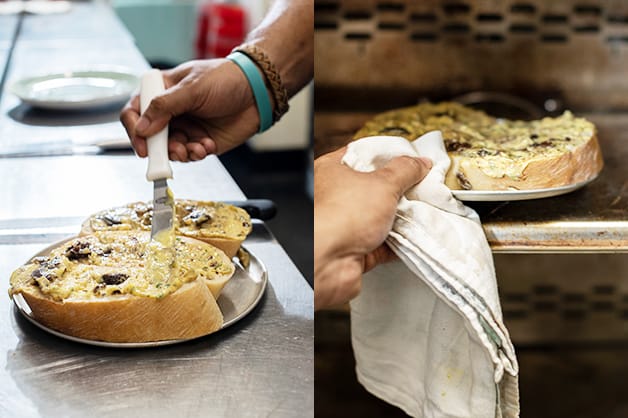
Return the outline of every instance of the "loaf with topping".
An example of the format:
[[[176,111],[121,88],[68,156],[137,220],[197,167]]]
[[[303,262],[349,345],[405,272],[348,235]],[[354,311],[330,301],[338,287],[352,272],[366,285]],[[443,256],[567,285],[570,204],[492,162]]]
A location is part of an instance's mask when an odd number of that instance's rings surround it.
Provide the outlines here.
[[[560,187],[588,181],[594,178],[604,166],[595,126],[585,119],[576,117],[568,111],[558,117],[531,121],[514,121],[494,118],[483,112],[452,102],[426,103],[379,114],[369,121],[355,134],[354,139],[379,135],[400,136],[412,141],[431,130],[438,130],[442,132],[448,154],[452,163],[446,177],[446,185],[452,189],[477,190],[527,190]]]
[[[231,258],[235,256],[240,246],[252,229],[251,218],[245,210],[225,203],[207,201],[177,200],[175,202],[175,234],[181,235],[201,240],[221,249]],[[136,202],[124,206],[107,209],[92,215],[82,224],[81,235],[85,235],[100,231],[128,231],[139,230],[150,231],[153,211],[152,203]]]
[[[123,232],[98,232],[72,239],[51,250],[49,254],[34,258],[11,274],[9,293],[11,297],[22,296],[30,308],[35,319],[45,326],[74,337],[108,342],[133,343],[193,338],[211,333],[221,328],[223,317],[216,300],[223,287],[236,270],[233,263],[222,251],[204,242],[185,237],[176,237],[174,248],[169,248],[151,240],[148,232],[129,231]]]

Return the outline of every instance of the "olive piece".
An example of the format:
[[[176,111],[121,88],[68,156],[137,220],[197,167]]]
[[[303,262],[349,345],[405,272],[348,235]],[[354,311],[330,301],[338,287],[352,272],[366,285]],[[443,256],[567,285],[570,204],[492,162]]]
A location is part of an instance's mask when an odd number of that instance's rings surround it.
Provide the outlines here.
[[[128,280],[128,275],[122,273],[118,273],[116,274],[104,274],[102,277],[103,282],[107,285],[117,285],[123,283],[127,278]]]
[[[91,253],[91,250],[89,242],[82,242],[78,241],[80,242],[76,242],[67,248],[65,255],[70,260],[78,260],[84,258],[88,258]]]

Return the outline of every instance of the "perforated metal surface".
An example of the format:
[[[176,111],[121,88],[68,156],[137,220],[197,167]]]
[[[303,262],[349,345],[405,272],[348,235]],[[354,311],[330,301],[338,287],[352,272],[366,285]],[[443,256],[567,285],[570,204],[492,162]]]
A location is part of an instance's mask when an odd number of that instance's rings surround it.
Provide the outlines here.
[[[494,255],[504,318],[513,339],[517,344],[607,341],[628,341],[628,284],[626,280],[628,273],[628,257],[624,255]]]
[[[319,0],[315,2],[316,83],[319,89],[338,88],[360,90],[363,98],[364,89],[412,92],[416,97],[452,94],[477,89],[511,91],[524,95],[532,91],[565,100],[571,108],[628,108],[628,85],[624,71],[628,63],[628,2],[575,0],[558,2],[532,1],[398,1]],[[352,94],[347,94],[346,100],[350,102]]]

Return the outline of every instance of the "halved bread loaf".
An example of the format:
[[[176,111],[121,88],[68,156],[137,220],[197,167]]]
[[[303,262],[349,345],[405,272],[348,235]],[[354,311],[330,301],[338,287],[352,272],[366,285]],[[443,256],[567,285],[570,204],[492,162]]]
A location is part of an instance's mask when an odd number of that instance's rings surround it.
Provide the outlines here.
[[[193,338],[211,333],[222,326],[223,318],[216,301],[217,295],[236,269],[229,258],[221,251],[203,242],[185,237],[177,237],[174,251],[162,248],[152,250],[148,232],[106,232],[75,238],[52,250],[48,256],[34,258],[11,275],[9,293],[13,298],[20,293],[28,304],[35,319],[44,325],[68,335],[86,339],[113,342],[143,342]]]
[[[523,190],[561,187],[587,181],[595,177],[603,167],[603,160],[594,125],[585,119],[575,117],[568,111],[556,118],[545,118],[534,121],[512,121],[495,118],[457,103],[444,102],[436,104],[427,103],[391,111],[377,115],[355,134],[354,139],[377,135],[401,136],[411,141],[432,130],[441,130],[452,164],[446,176],[446,185],[452,189],[481,190]]]
[[[252,229],[251,219],[247,212],[240,208],[219,202],[184,200],[175,200],[175,233],[204,241],[224,251],[230,258],[235,256],[240,246]],[[152,203],[136,202],[124,206],[107,209],[92,215],[83,223],[80,235],[86,235],[101,231],[128,231],[139,230],[150,231],[152,219]]]

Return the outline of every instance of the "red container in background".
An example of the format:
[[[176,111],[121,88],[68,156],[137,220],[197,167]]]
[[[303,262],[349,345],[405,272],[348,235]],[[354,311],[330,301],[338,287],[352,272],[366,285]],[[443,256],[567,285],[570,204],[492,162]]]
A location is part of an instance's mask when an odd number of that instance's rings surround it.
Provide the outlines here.
[[[243,42],[248,31],[247,24],[248,19],[245,9],[239,5],[222,3],[215,3],[210,1],[202,4],[199,10],[195,47],[197,59],[226,57],[236,45],[237,46]]]

